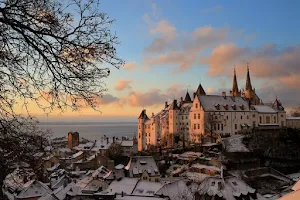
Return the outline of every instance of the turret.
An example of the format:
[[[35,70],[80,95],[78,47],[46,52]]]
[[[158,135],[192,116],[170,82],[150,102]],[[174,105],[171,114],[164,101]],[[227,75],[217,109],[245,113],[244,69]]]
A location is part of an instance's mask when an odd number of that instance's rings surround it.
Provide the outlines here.
[[[251,81],[250,76],[249,67],[247,63],[247,74],[246,81],[246,85],[245,89],[251,91],[252,89]]]
[[[141,113],[138,119],[138,129],[137,133],[138,143],[138,150],[141,151],[144,149],[145,145],[144,125],[145,121],[149,119],[146,113],[146,112],[145,108]]]
[[[206,95],[206,94],[201,84],[202,83],[200,83],[197,89],[196,94],[197,95]]]
[[[192,103],[191,97],[190,96],[188,92],[189,91],[187,91],[184,101],[184,103]]]

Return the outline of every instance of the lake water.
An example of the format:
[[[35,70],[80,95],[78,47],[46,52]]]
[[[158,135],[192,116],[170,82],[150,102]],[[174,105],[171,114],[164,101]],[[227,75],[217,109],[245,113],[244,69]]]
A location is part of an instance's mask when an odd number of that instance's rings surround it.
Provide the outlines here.
[[[52,133],[52,137],[58,137],[67,136],[68,131],[69,132],[73,132],[77,131],[79,133],[80,137],[83,137],[90,140],[96,140],[101,139],[101,136],[105,135],[109,137],[118,136],[116,137],[127,136],[131,138],[136,135],[137,127],[137,123],[133,122],[75,122],[55,122],[57,123],[51,122],[45,123],[41,122],[39,125],[40,128],[45,129],[51,129]]]

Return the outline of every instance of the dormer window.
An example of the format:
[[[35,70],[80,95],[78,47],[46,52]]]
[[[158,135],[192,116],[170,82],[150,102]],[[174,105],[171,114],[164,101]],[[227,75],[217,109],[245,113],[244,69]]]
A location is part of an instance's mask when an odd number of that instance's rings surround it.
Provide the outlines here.
[[[240,106],[241,110],[244,110],[244,105],[242,105]]]
[[[218,104],[216,104],[215,107],[218,111],[220,109],[220,105]]]
[[[224,104],[223,106],[225,110],[228,110],[228,104]]]
[[[232,106],[233,111],[234,110],[236,110],[236,105],[234,103]]]

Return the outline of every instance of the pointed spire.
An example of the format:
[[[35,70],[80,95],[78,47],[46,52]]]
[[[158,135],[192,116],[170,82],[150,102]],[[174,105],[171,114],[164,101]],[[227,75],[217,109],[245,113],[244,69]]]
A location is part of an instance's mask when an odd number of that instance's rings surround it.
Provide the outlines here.
[[[250,78],[249,67],[249,63],[247,63],[247,74],[246,81],[246,85],[245,89],[248,90],[252,90],[251,79]]]
[[[184,101],[184,103],[187,103],[192,102],[191,98],[188,92],[189,91],[187,91]]]
[[[201,84],[202,83],[200,83],[197,89],[196,94],[197,95],[206,95],[206,94]]]
[[[146,111],[147,110],[143,109],[138,119],[149,119],[146,113]]]
[[[234,71],[233,84],[232,91],[233,93],[237,93],[238,91],[238,86],[237,82],[236,73],[235,67],[234,66]]]

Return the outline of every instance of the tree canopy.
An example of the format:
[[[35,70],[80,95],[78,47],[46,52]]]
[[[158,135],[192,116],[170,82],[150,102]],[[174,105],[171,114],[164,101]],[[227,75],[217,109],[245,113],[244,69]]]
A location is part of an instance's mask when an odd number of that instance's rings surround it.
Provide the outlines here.
[[[37,128],[36,124],[28,108],[28,103],[34,101],[46,114],[56,109],[63,111],[68,108],[76,110],[83,106],[89,106],[99,111],[99,100],[106,90],[105,80],[110,74],[109,65],[119,69],[124,63],[117,55],[116,46],[119,42],[117,37],[111,30],[111,25],[114,21],[106,13],[100,12],[100,4],[98,0],[70,0],[66,1],[50,0],[0,0],[0,158],[1,162],[0,179],[0,186],[9,166],[20,161],[28,162],[35,152],[43,149],[45,138],[45,132]],[[19,116],[14,109],[16,104],[24,106],[27,110],[25,117]]]
[[[114,20],[108,17],[107,14],[99,11],[100,7],[98,0],[70,0],[66,5],[65,1],[51,0],[46,1],[40,0],[0,0],[0,65],[1,109],[9,113],[13,112],[12,108],[17,98],[21,100],[17,103],[22,103],[26,106],[29,99],[34,101],[46,112],[51,112],[54,108],[63,109],[70,107],[76,110],[81,106],[86,105],[96,108],[99,106],[97,101],[106,90],[104,80],[110,73],[108,66],[104,67],[101,63],[109,64],[117,68],[122,67],[123,61],[117,55],[115,47],[119,42],[116,36],[111,32],[110,27]]]

